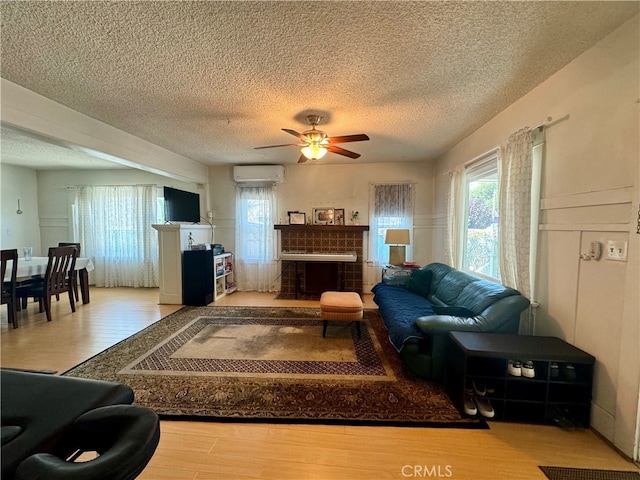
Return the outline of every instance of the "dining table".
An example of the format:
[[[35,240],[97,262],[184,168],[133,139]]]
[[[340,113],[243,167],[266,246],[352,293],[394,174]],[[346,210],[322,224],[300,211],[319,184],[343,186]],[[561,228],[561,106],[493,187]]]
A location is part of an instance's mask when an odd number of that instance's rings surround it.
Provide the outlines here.
[[[17,264],[18,264],[16,275],[18,281],[23,278],[45,275],[49,259],[48,257],[32,257],[29,261],[19,257]],[[80,257],[76,258],[75,269],[77,271],[81,294],[83,304],[90,303],[88,271],[89,272],[95,269],[91,258]],[[4,281],[10,281],[13,267],[11,264],[5,273]]]

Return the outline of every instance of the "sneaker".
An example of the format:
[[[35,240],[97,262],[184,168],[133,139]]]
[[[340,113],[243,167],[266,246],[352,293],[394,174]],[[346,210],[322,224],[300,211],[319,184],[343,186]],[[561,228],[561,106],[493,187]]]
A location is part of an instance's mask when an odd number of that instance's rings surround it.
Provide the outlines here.
[[[575,368],[572,364],[568,363],[563,365],[562,369],[564,378],[569,381],[574,381],[576,378],[576,373]]]
[[[521,371],[522,375],[523,376],[527,378],[534,378],[535,376],[535,370],[534,365],[532,361],[525,361],[522,365]]]
[[[508,363],[508,373],[513,376],[521,376],[522,374],[522,364],[520,361],[516,360],[509,360]]]
[[[551,363],[550,364],[550,378],[553,379],[557,379],[559,376],[559,367],[557,363],[553,362]]]
[[[465,382],[465,390],[464,388],[465,396],[473,397],[474,391],[473,386],[468,383],[468,379],[466,384]]]
[[[486,386],[483,380],[474,380],[476,379],[472,380],[473,390],[475,394],[481,396],[485,396],[487,392]]]
[[[482,416],[488,418],[492,418],[495,416],[495,412],[489,400],[485,398],[481,398],[475,397],[474,400],[478,410]]]
[[[465,414],[473,416],[477,415],[477,409],[472,397],[468,396],[465,395],[464,402],[464,410]]]

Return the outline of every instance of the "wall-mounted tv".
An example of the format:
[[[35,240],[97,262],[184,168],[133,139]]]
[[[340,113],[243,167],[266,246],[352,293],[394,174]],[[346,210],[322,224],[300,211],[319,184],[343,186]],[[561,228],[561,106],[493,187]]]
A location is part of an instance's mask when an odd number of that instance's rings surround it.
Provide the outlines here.
[[[189,222],[198,223],[200,218],[199,194],[180,190],[165,186],[164,189],[165,211],[165,220],[171,222]]]

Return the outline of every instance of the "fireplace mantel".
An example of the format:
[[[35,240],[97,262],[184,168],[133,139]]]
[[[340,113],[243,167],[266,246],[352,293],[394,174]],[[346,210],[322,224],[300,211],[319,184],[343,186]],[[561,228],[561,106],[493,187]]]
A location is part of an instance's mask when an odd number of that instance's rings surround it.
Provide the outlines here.
[[[359,231],[369,231],[369,225],[316,225],[296,224],[292,225],[288,224],[284,224],[282,225],[274,225],[274,229],[278,230],[289,231],[299,231],[303,230],[314,231],[352,231],[350,232]]]

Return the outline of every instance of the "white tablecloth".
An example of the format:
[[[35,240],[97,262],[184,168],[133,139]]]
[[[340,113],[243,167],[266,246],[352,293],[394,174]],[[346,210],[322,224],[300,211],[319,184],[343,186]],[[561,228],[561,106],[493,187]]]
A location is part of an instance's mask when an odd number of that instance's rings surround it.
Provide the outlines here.
[[[33,257],[30,261],[26,261],[23,257],[18,259],[18,263],[17,278],[28,277],[36,275],[43,275],[46,271],[48,261],[48,257]],[[91,260],[92,259],[80,257],[76,259],[75,270],[80,270],[85,269],[88,271],[94,270],[94,266]],[[11,278],[11,270],[14,266],[10,265],[7,269],[4,280],[8,282]]]

